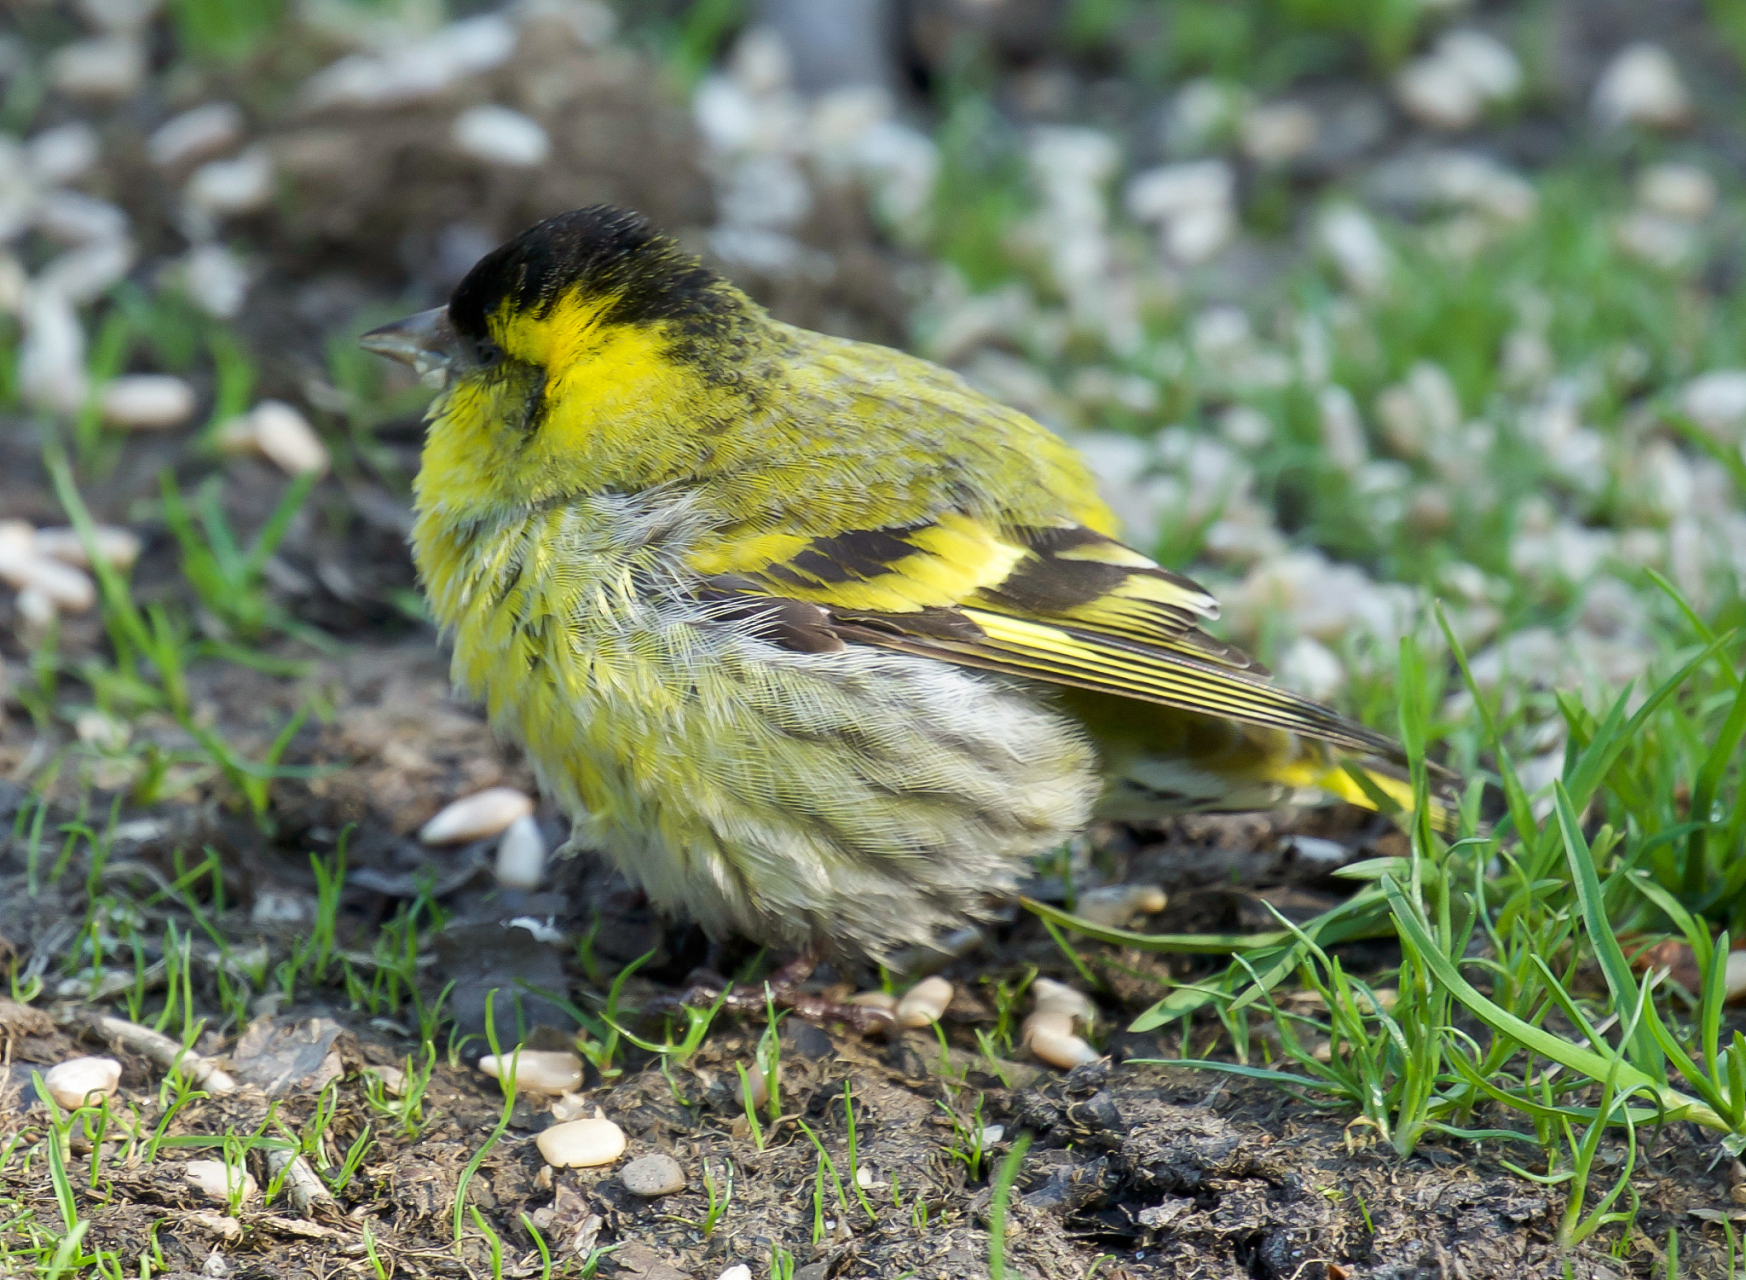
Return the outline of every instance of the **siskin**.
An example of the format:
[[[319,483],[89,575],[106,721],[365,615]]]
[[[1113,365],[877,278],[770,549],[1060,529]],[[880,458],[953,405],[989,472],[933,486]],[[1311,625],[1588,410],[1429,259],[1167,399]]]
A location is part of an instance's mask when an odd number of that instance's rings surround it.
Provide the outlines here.
[[[438,387],[415,491],[414,555],[434,615],[453,643],[456,684],[485,697],[493,723],[523,743],[545,788],[573,819],[571,847],[602,850],[663,909],[690,914],[717,938],[735,930],[767,945],[881,956],[980,914],[1042,854],[1099,817],[1139,819],[1172,812],[1258,809],[1318,794],[1370,805],[1374,789],[1409,804],[1394,742],[1273,684],[1249,657],[1199,629],[1218,607],[1202,588],[1121,543],[1085,463],[1048,429],[919,358],[782,324],[635,214],[596,205],[546,220],[480,260],[443,306],[365,335],[367,349],[408,362]]]

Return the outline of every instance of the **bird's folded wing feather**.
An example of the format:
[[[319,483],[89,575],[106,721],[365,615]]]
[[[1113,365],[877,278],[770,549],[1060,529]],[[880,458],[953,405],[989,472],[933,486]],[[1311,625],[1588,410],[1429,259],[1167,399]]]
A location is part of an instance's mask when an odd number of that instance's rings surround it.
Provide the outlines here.
[[[1301,733],[1356,752],[1399,759],[1399,748],[1386,738],[1271,683],[1252,658],[1200,631],[1199,622],[1217,616],[1216,601],[1192,581],[1085,527],[1011,528],[956,512],[914,526],[844,532],[824,537],[765,533],[724,539],[702,548],[689,562],[705,583],[703,593],[726,613],[760,618],[772,636],[791,647],[824,651],[852,641],[906,651],[967,666],[1100,691],[1157,704]]]

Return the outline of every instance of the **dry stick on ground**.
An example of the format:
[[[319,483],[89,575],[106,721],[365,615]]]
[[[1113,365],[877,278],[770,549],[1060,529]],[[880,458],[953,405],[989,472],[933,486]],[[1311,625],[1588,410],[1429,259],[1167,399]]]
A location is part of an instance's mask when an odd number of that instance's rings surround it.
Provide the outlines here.
[[[154,1030],[117,1017],[80,1010],[58,1016],[57,1023],[63,1027],[85,1029],[155,1062],[167,1069],[180,1069],[201,1087],[214,1094],[224,1095],[235,1092],[239,1087],[236,1080],[213,1062],[185,1048],[177,1041]]]

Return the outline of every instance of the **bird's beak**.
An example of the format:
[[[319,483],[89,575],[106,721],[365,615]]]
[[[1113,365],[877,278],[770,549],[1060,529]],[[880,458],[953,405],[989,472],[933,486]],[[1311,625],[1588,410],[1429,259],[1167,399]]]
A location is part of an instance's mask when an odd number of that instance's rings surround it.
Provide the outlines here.
[[[423,384],[440,389],[445,386],[458,346],[458,337],[449,319],[447,306],[442,306],[418,313],[404,319],[370,331],[359,337],[360,345],[367,350],[410,365],[419,375]]]

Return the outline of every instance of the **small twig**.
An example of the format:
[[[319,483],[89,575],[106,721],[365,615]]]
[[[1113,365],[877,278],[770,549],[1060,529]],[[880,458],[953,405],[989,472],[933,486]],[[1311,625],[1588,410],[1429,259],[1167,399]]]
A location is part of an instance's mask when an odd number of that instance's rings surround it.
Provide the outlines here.
[[[302,1217],[308,1217],[313,1206],[319,1203],[331,1202],[333,1197],[327,1188],[309,1166],[304,1156],[289,1149],[270,1149],[266,1154],[267,1165],[272,1178],[277,1179],[284,1175],[284,1189],[292,1205]]]
[[[78,1026],[89,1030],[168,1069],[179,1069],[212,1094],[231,1094],[239,1088],[238,1082],[215,1063],[182,1046],[179,1042],[154,1030],[118,1017],[81,1011],[57,1018],[61,1026]]]

